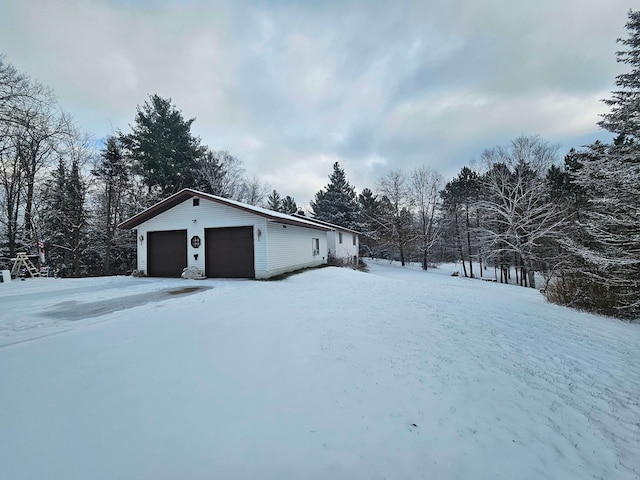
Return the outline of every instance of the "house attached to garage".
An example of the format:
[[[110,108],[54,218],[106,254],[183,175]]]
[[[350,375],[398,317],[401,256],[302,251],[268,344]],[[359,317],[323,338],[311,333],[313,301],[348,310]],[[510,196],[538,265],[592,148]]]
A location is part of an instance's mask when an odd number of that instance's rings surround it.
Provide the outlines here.
[[[328,259],[332,259],[347,265],[357,266],[359,263],[359,238],[360,232],[351,229],[313,218],[309,218],[311,222],[330,228],[331,230],[327,232],[327,237]],[[296,214],[296,218],[307,218],[302,214]]]
[[[185,267],[196,267],[208,277],[265,279],[280,274],[327,263],[327,233],[331,228],[314,222],[189,189],[184,189],[145,210],[119,225],[121,229],[135,229],[137,241],[137,269],[150,277],[180,277]]]

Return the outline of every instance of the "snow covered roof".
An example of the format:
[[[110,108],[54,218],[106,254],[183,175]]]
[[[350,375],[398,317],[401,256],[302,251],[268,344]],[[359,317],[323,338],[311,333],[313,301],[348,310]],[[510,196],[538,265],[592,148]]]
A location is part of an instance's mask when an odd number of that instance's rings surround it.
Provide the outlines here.
[[[361,232],[352,229],[328,222],[324,221],[311,217],[307,217],[303,215],[299,214],[294,214],[295,217],[301,219],[305,219],[314,223],[324,226],[328,227],[332,230],[340,230],[360,235]]]
[[[281,213],[221,197],[205,193],[191,189],[185,188],[139,213],[118,225],[118,228],[125,229],[131,229],[152,218],[191,198],[195,197],[211,201],[257,215],[279,223],[299,226],[326,231],[332,230],[332,228],[326,225],[322,225],[317,222]]]

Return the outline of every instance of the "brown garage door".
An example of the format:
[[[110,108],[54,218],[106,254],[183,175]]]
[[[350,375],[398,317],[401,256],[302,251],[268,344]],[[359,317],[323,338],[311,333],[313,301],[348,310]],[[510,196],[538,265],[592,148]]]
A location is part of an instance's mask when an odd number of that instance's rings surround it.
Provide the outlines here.
[[[184,269],[187,265],[187,230],[175,230],[169,231],[149,232],[147,235],[148,242],[147,251],[147,275],[155,277],[180,277]]]
[[[205,230],[205,246],[206,250],[205,273],[207,277],[230,278],[255,278],[254,263],[253,227],[234,227],[232,228],[217,228]]]

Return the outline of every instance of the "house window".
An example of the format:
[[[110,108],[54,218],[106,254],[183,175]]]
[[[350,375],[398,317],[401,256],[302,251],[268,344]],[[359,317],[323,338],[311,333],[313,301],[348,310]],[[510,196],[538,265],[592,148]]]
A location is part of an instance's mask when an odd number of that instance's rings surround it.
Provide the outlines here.
[[[199,206],[199,200],[201,199],[197,198],[194,198],[193,201],[193,206]]]
[[[353,235],[352,238],[353,244],[355,247],[356,243],[356,235]]]
[[[320,254],[319,247],[319,239],[317,238],[312,238],[312,252],[313,256],[316,256]]]
[[[339,243],[342,244],[343,242],[342,236],[342,232],[338,232]]]

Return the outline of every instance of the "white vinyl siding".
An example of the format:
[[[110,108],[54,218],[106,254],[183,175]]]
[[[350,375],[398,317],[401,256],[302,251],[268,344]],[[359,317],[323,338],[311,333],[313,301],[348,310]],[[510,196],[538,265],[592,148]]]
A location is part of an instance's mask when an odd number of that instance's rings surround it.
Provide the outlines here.
[[[268,222],[268,258],[267,267],[270,275],[277,274],[302,268],[320,265],[326,262],[326,236],[323,232],[313,229],[290,225],[286,225],[274,222]],[[319,240],[319,254],[314,256],[311,246],[314,238]]]
[[[338,231],[327,232],[328,245],[329,251],[332,257],[350,264],[357,263],[357,259],[359,255],[359,240],[357,234]],[[347,241],[339,241],[344,236],[346,236]],[[348,240],[350,236],[352,240]],[[355,263],[354,261],[354,257],[356,257]]]

